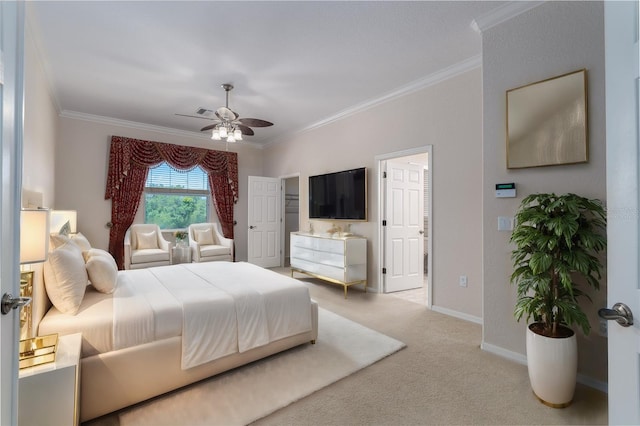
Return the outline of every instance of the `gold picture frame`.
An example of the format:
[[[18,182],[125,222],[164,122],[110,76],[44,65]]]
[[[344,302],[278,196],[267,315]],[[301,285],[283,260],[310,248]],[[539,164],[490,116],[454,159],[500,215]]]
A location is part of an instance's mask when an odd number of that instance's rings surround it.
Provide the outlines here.
[[[506,138],[507,168],[512,169],[582,163],[588,162],[588,117],[586,69],[579,70],[509,90],[506,93]]]

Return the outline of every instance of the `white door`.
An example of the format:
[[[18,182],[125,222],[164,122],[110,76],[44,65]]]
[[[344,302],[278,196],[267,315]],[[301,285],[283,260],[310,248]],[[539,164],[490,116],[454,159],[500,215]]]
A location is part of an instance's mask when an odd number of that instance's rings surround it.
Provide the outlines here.
[[[422,287],[424,276],[424,205],[423,166],[388,160],[386,164],[385,193],[385,216],[386,226],[383,226],[385,251],[384,267],[387,271],[384,275],[384,292],[393,292]]]
[[[605,2],[605,26],[607,177],[608,242],[607,259],[608,268],[607,281],[608,285],[607,296],[609,308],[619,302],[626,304],[636,316],[633,326],[624,327],[613,321],[608,322],[608,374],[609,424],[640,424],[640,279],[638,267],[639,251],[639,167],[638,163],[639,147],[638,128],[639,122],[638,97],[639,93],[638,78],[640,74],[639,63],[638,20],[640,16],[639,2]]]
[[[0,191],[0,295],[9,294],[18,295],[18,252],[17,254],[19,219],[21,175],[23,103],[24,17],[24,2],[13,2],[1,1],[0,6],[0,108],[1,112],[0,131],[0,146],[2,150],[2,160],[0,164],[0,172],[2,176]],[[18,327],[18,310],[12,310],[6,315],[0,315],[0,425],[17,425],[17,395],[18,361],[17,357]]]
[[[279,267],[281,258],[280,247],[281,211],[281,179],[264,177],[248,176],[248,223],[249,227],[248,234],[248,262],[264,267]]]

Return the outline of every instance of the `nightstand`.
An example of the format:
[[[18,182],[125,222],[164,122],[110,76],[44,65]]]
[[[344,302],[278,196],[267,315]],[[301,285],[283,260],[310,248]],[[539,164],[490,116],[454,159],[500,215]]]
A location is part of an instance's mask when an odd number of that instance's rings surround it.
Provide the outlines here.
[[[22,369],[19,372],[18,425],[79,425],[79,401],[80,359],[82,339],[82,333],[59,336],[55,362]]]

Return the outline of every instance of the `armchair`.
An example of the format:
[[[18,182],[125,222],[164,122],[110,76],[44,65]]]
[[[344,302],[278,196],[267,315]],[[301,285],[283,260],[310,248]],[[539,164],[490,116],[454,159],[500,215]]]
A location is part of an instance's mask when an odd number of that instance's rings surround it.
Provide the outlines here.
[[[137,269],[155,266],[170,265],[172,260],[171,257],[171,246],[169,242],[165,240],[158,225],[152,224],[133,224],[127,231],[125,235],[124,249],[125,253],[124,259],[125,265],[125,269]]]
[[[195,262],[220,261],[220,260],[233,261],[233,239],[229,239],[224,237],[217,223],[200,223],[198,224],[193,224],[188,227],[189,237],[189,243],[192,253],[192,261]]]

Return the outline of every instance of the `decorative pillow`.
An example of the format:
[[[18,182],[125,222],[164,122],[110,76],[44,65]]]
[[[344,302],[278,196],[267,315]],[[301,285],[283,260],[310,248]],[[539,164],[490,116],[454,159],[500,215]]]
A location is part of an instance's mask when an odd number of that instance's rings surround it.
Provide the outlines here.
[[[50,244],[52,249],[55,249],[61,247],[66,244],[70,242],[71,240],[68,236],[60,234],[50,234]]]
[[[136,233],[137,239],[137,249],[156,249],[158,248],[156,232],[155,230],[147,233],[140,232]]]
[[[195,232],[195,237],[197,242],[202,245],[210,245],[215,244],[213,237],[213,233],[211,228],[207,228],[205,229],[196,229]]]
[[[82,253],[78,247],[72,243],[67,243],[51,252],[44,266],[45,287],[50,300],[59,311],[65,314],[75,315],[80,307],[85,291],[88,279],[87,273]]]
[[[82,252],[86,264],[92,257],[103,257],[109,260],[109,261],[117,271],[117,264],[115,260],[112,255],[108,252],[104,250],[96,248],[92,248],[89,250]]]
[[[86,267],[88,274],[88,276],[93,286],[100,292],[109,294],[113,292],[116,284],[118,271],[114,261],[113,264],[110,259],[102,255],[95,255],[90,257],[86,263]]]
[[[71,236],[71,241],[77,245],[78,246],[79,246],[82,251],[86,251],[91,249],[91,245],[88,240],[84,235],[79,232],[76,234]]]
[[[70,223],[68,220],[60,229],[59,232],[60,235],[69,236],[70,232],[71,232]]]

